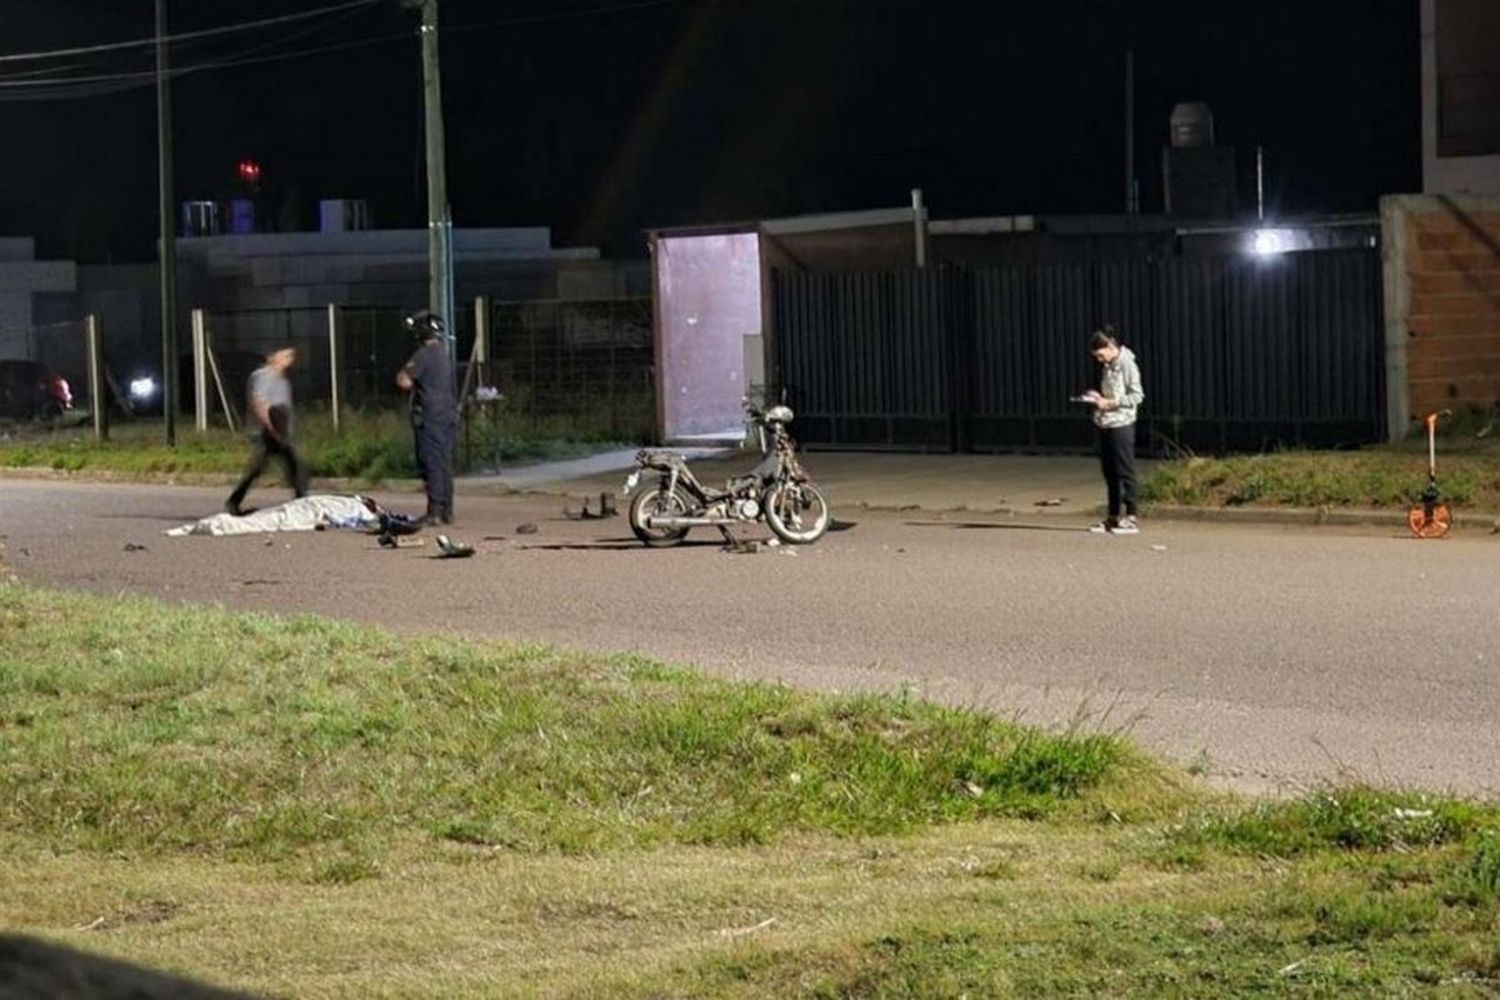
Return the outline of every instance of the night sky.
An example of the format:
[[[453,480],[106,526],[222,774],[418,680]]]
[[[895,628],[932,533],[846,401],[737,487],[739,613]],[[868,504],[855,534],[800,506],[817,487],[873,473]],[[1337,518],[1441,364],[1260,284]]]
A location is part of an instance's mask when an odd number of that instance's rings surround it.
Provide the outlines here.
[[[610,253],[640,256],[644,228],[906,204],[919,185],[934,216],[1118,212],[1123,204],[1123,52],[1136,52],[1138,161],[1144,211],[1160,210],[1160,152],[1173,102],[1204,99],[1214,109],[1219,143],[1238,147],[1245,206],[1252,206],[1254,145],[1266,146],[1269,203],[1281,212],[1367,212],[1381,193],[1420,188],[1419,36],[1416,0],[1116,0],[441,0],[450,197],[458,226],[551,225],[558,243],[602,245]],[[283,225],[312,227],[319,197],[365,197],[381,227],[424,224],[420,68],[415,12],[383,0],[367,7],[174,48],[174,63],[191,66],[391,38],[313,56],[197,71],[174,81],[177,199],[227,196],[240,158],[262,164],[264,200]],[[91,261],[152,259],[156,224],[155,94],[149,78],[66,84],[61,80],[150,71],[153,53],[150,48],[41,62],[0,62],[0,235],[36,235],[41,255]],[[0,0],[1,54],[141,39],[153,33],[153,0]],[[184,32],[330,5],[338,0],[173,0],[170,30]]]

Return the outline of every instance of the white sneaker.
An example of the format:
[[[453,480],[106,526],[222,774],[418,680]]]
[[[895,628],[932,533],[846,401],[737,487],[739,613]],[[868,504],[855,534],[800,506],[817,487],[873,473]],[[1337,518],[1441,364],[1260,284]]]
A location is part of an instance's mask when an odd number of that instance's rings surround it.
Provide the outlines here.
[[[1112,529],[1112,533],[1126,535],[1135,535],[1140,533],[1139,525],[1135,516],[1128,515],[1117,522]]]
[[[1089,529],[1090,533],[1101,534],[1105,534],[1113,532],[1116,527],[1114,519],[1106,519],[1096,524],[1092,525]]]

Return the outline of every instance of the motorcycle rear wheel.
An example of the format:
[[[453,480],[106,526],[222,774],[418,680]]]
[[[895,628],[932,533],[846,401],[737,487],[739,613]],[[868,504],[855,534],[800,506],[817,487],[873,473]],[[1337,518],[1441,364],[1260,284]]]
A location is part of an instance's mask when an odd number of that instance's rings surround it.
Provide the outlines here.
[[[688,534],[689,528],[652,528],[646,521],[653,516],[685,516],[689,507],[680,494],[660,486],[640,490],[632,499],[629,509],[628,518],[631,529],[638,539],[650,547],[665,547],[679,544]]]
[[[825,534],[831,523],[831,513],[826,500],[818,489],[809,483],[791,483],[771,488],[765,496],[765,518],[773,533],[784,542],[791,544],[809,544],[815,542]]]

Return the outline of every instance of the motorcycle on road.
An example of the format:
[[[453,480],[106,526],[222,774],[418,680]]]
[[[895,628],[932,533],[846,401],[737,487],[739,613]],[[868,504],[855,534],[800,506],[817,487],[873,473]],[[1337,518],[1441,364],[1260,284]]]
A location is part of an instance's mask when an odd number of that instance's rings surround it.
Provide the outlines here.
[[[647,477],[648,481],[630,500],[628,519],[633,533],[648,546],[663,547],[679,544],[694,527],[717,527],[729,539],[729,526],[763,521],[778,539],[790,544],[811,544],[826,534],[832,519],[828,504],[802,466],[796,445],[787,429],[794,416],[790,407],[776,404],[763,412],[746,403],[748,420],[759,440],[763,459],[751,472],[729,479],[721,489],[709,488],[697,478],[682,455],[672,451],[642,450],[636,457],[637,468],[628,477],[623,492],[629,494]]]

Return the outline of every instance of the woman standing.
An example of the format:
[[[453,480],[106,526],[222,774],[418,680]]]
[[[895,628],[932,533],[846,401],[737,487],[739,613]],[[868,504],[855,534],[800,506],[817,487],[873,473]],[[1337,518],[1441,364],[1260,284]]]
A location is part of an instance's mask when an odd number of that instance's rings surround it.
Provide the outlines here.
[[[1093,420],[1100,433],[1100,458],[1108,495],[1108,518],[1091,528],[1094,533],[1137,534],[1137,480],[1135,462],[1135,426],[1138,408],[1144,399],[1140,371],[1133,352],[1121,346],[1113,326],[1106,325],[1092,335],[1090,346],[1091,354],[1101,367],[1100,388],[1086,393],[1082,398],[1094,406]]]

